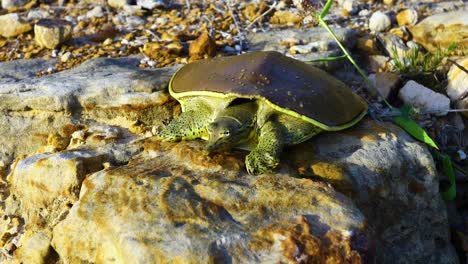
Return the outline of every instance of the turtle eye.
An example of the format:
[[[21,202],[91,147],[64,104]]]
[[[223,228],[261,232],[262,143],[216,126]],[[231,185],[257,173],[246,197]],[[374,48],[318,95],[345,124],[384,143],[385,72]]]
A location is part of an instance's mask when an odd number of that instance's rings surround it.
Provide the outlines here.
[[[226,136],[230,136],[230,132],[231,131],[227,130],[225,131],[224,131],[223,135]]]

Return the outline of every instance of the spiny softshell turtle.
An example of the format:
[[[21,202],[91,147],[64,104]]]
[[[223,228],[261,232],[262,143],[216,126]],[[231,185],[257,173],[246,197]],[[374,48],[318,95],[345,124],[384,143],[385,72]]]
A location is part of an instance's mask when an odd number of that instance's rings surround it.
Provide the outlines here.
[[[226,150],[235,147],[251,150],[245,160],[247,171],[252,174],[269,172],[278,165],[280,154],[284,147],[301,143],[323,130],[328,131],[336,131],[345,129],[354,125],[364,116],[367,110],[367,104],[347,86],[324,71],[276,52],[253,52],[231,57],[225,57],[194,62],[183,67],[176,72],[169,83],[169,93],[180,102],[182,109],[181,115],[170,122],[157,136],[161,139],[167,141],[188,140],[198,138],[209,140],[206,149],[210,151]]]

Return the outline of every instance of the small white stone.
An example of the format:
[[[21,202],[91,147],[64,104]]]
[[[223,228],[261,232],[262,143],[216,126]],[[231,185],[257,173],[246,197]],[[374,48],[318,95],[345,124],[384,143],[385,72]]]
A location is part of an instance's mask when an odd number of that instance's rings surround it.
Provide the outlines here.
[[[75,139],[84,140],[85,138],[85,131],[81,130],[80,130],[73,132],[71,136],[73,138],[71,139]]]
[[[87,20],[88,17],[85,15],[81,15],[77,17],[77,21]]]
[[[88,12],[87,11],[86,17],[90,18],[95,17],[99,18],[104,16],[104,11],[102,7],[98,5]]]
[[[388,15],[387,15],[380,11],[378,11],[373,13],[369,20],[369,29],[375,32],[381,32],[385,31],[389,29],[391,25],[391,21]]]
[[[457,152],[459,156],[460,160],[465,160],[467,157],[466,153],[462,150],[458,150]]]
[[[126,45],[128,45],[130,42],[128,40],[124,39],[122,39],[121,42],[121,44]]]
[[[406,46],[410,49],[421,49],[420,45],[415,42],[411,40],[406,42]]]
[[[448,83],[446,90],[449,97],[454,101],[456,101],[467,94],[468,94],[468,74],[461,70],[457,65],[453,64],[450,69],[447,75]],[[468,68],[468,56],[463,58],[456,61],[456,62],[463,67]]]
[[[130,0],[109,0],[107,1],[109,6],[116,8],[121,8],[125,6],[126,5],[131,4],[132,1]]]
[[[157,19],[156,17],[155,23],[159,25],[164,25],[168,23],[169,21],[169,19],[165,17],[158,17]]]
[[[54,58],[56,58],[58,54],[58,50],[54,49],[53,51],[52,49],[51,56]]]
[[[149,9],[151,10],[157,7],[166,7],[167,5],[165,1],[163,0],[137,0],[137,5],[143,8]]]
[[[153,60],[151,60],[147,62],[148,65],[152,67],[156,66],[157,64],[157,62]]]
[[[27,20],[33,20],[38,19],[47,18],[49,15],[47,11],[45,11],[38,9],[34,9],[29,11],[27,16]]]
[[[64,20],[72,23],[76,23],[77,22],[77,18],[76,20],[73,16],[68,15],[64,17]]]
[[[411,105],[423,111],[433,112],[437,115],[446,115],[450,107],[450,99],[444,95],[436,92],[414,81],[410,80],[403,87],[399,92],[399,98],[406,104]]]
[[[367,16],[371,13],[370,12],[368,9],[364,9],[362,10],[357,14],[360,16]]]
[[[60,57],[61,62],[65,62],[67,61],[72,57],[72,53],[71,52],[67,52]]]

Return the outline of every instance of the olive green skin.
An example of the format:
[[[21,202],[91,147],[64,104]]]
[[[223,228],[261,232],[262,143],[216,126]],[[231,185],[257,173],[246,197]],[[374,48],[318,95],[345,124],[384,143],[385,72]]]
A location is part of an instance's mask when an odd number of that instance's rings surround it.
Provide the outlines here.
[[[251,174],[258,174],[270,172],[279,164],[279,156],[285,146],[299,144],[321,131],[336,131],[348,128],[358,122],[367,113],[367,105],[363,99],[354,93],[343,83],[321,70],[276,52],[254,52],[237,56],[212,59],[188,64],[175,73],[170,82],[169,93],[181,103],[183,113],[158,134],[158,138],[168,141],[187,140],[201,138],[209,141],[207,149],[210,151],[225,150],[235,146],[251,150],[246,159],[247,171]]]

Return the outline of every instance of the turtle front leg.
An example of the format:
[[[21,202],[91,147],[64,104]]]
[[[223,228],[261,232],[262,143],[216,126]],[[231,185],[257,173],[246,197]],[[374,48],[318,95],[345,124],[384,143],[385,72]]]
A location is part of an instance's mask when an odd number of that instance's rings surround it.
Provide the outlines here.
[[[279,157],[282,150],[285,145],[285,139],[284,130],[282,126],[278,123],[274,121],[267,121],[264,125],[260,130],[257,147],[247,155],[245,160],[246,166],[248,173],[254,175],[266,173],[271,172],[279,163]]]
[[[171,121],[157,136],[159,140],[165,141],[169,141],[190,140],[203,137],[207,137],[207,125],[211,122],[213,110],[206,104],[197,104],[195,108],[191,108],[197,110],[190,110],[182,113],[176,118]]]

